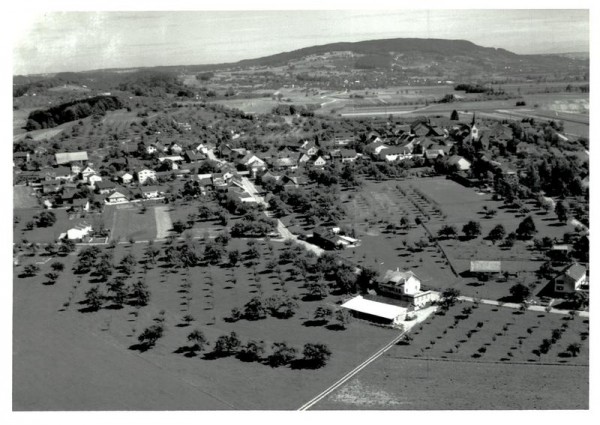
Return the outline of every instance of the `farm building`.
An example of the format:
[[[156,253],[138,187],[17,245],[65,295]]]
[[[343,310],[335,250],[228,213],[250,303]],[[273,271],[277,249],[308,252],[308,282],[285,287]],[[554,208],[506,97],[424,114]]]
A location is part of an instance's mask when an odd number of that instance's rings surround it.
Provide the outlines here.
[[[394,325],[399,323],[405,320],[407,312],[406,308],[365,299],[361,296],[357,296],[342,304],[342,307],[352,311],[355,316],[379,323]]]
[[[321,246],[325,249],[337,249],[352,248],[360,246],[361,242],[360,240],[344,235],[339,235],[339,228],[327,229],[323,227],[318,227],[313,230],[313,238],[316,244]]]
[[[87,152],[83,151],[79,151],[77,152],[73,152],[55,153],[56,165],[70,164],[76,162],[88,161],[88,157]]]
[[[114,192],[107,197],[105,201],[108,204],[117,204],[129,202],[131,198],[129,191],[128,191],[123,188],[117,188]]]
[[[470,272],[473,274],[486,273],[502,273],[501,265],[501,261],[474,260],[470,261]]]
[[[396,270],[387,270],[384,276],[377,284],[378,291],[382,293],[408,302],[416,308],[422,308],[428,303],[435,301],[438,297],[437,293],[432,291],[421,291],[421,280],[413,271],[400,271],[398,267]]]
[[[555,292],[566,294],[581,291],[589,291],[589,282],[587,276],[587,271],[586,267],[578,263],[574,263],[563,270],[563,271],[559,276],[555,278],[554,287]]]

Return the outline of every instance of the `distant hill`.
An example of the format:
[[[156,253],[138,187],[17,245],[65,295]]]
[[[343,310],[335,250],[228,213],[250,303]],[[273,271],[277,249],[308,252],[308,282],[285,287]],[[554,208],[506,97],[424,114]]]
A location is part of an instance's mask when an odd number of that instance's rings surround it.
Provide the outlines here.
[[[235,64],[239,66],[272,66],[283,65],[289,61],[312,55],[319,55],[330,52],[347,51],[365,55],[399,53],[414,53],[447,56],[461,56],[478,57],[492,59],[515,60],[520,56],[501,48],[486,48],[465,40],[428,39],[408,38],[399,38],[395,39],[386,39],[355,42],[343,42],[309,47],[255,59],[243,60]]]

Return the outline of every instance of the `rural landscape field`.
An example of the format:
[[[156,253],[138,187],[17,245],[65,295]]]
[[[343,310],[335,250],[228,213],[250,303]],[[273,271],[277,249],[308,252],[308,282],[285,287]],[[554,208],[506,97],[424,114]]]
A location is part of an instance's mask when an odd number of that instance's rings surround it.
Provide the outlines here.
[[[137,65],[123,60],[120,66],[17,73],[13,77],[13,235],[12,409],[16,412],[112,411],[471,410],[590,410],[590,354],[589,61],[587,52],[513,53],[508,43],[490,47],[459,39],[394,37],[349,42],[312,45],[250,56],[184,63],[177,58]],[[118,22],[128,22],[142,33],[154,22],[201,34],[223,49],[227,25],[207,35],[201,14],[86,14],[55,17],[67,27],[94,18],[117,31],[130,31]],[[257,22],[282,25],[265,15],[256,16]],[[55,30],[41,29],[50,38]]]

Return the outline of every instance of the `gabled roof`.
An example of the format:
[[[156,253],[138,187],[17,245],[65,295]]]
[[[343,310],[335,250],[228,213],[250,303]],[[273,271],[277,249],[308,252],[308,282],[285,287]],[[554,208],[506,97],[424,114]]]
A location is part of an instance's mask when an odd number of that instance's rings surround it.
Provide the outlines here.
[[[385,282],[393,282],[396,284],[402,284],[410,278],[413,277],[420,281],[417,275],[413,272],[409,270],[410,271],[401,271],[397,270],[387,270],[382,280]]]
[[[341,149],[340,152],[340,156],[341,154],[342,158],[353,158],[357,156],[358,155],[356,151],[352,149]]]
[[[470,163],[464,157],[457,155],[453,155],[448,158],[448,163],[453,165],[456,164],[457,164],[462,160],[467,161],[465,162]]]
[[[69,163],[73,161],[87,161],[88,157],[87,152],[83,151],[75,152],[56,153],[55,158],[58,165]]]
[[[563,272],[563,274],[569,277],[575,281],[579,280],[580,279],[586,275],[586,267],[580,264],[576,263],[575,263],[566,268]]]

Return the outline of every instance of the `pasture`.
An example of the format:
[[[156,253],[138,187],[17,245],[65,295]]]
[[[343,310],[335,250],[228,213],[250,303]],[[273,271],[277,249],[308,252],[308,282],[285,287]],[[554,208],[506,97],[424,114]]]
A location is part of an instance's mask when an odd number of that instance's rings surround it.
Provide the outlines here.
[[[110,205],[104,206],[103,219],[105,227],[110,230],[110,239],[117,241],[121,240],[124,241],[132,239],[137,240],[154,240],[157,236],[157,224],[153,207],[148,207],[145,212],[142,211],[141,204],[137,204],[129,203],[130,204]]]
[[[273,242],[272,253],[263,241],[256,241],[261,257],[255,271],[250,265],[233,267],[222,265],[193,267],[188,270],[165,268],[161,262],[146,269],[137,261],[134,273],[124,276],[128,284],[143,278],[151,292],[150,303],[144,307],[125,306],[119,310],[106,305],[97,312],[84,313],[82,301],[95,280],[94,276],[73,274],[71,270],[76,255],[59,258],[66,266],[55,285],[44,285],[48,264],[35,277],[17,278],[20,268],[15,271],[14,367],[13,408],[17,410],[91,410],[246,409],[295,409],[330,385],[398,334],[395,330],[376,327],[361,321],[352,321],[345,330],[313,323],[313,313],[317,306],[336,304],[341,297],[332,295],[321,301],[302,301],[305,281],[283,264],[280,272],[265,270],[265,261],[277,258],[284,244]],[[202,355],[186,356],[182,347],[189,345],[186,336],[195,328],[201,330],[210,342],[208,351],[212,350],[217,337],[235,330],[243,344],[251,339],[265,341],[268,354],[272,342],[285,341],[299,349],[307,342],[326,342],[333,354],[328,364],[322,369],[273,368],[260,362],[245,362],[232,357],[213,359]],[[294,316],[287,319],[269,317],[264,320],[228,322],[227,318],[234,307],[242,307],[253,296],[269,297],[276,294],[285,294],[298,299],[299,306]],[[150,324],[164,310],[165,334],[151,350],[143,352],[133,349],[142,330]],[[130,252],[140,261],[145,244],[120,244],[114,250],[114,264]],[[228,249],[237,248],[244,254],[247,250],[246,242],[232,239]],[[182,318],[186,313],[194,317],[193,322],[186,326]],[[100,283],[101,291],[106,291],[106,283]],[[116,268],[109,282],[120,272]]]
[[[28,208],[34,208],[38,206],[38,201],[34,191],[32,187],[23,185],[14,185],[13,188],[13,209],[16,210]]]
[[[460,303],[451,308],[445,315],[433,315],[410,333],[412,339],[408,344],[400,343],[350,381],[317,405],[316,409],[489,409],[584,409],[588,407],[589,341],[589,322],[576,316],[572,321],[563,315],[516,311],[508,308],[480,305],[465,314],[463,308],[475,306],[470,303]],[[562,330],[560,337],[544,355],[538,351],[543,339],[551,339],[552,330]],[[581,344],[577,357],[568,356],[566,349],[572,342]]]

